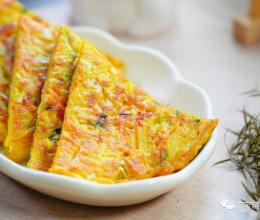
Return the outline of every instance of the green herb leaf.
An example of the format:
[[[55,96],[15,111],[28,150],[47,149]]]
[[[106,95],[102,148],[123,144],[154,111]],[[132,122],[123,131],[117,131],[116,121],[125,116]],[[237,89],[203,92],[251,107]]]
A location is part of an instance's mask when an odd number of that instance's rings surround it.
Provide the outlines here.
[[[238,170],[242,171],[243,175],[248,174],[254,184],[254,188],[252,189],[247,188],[243,182],[242,183],[243,186],[248,195],[255,201],[258,201],[260,198],[260,122],[259,115],[253,116],[255,115],[250,114],[243,109],[241,112],[244,118],[244,125],[239,131],[235,131],[228,129],[225,134],[224,141],[226,138],[226,134],[229,133],[236,136],[236,140],[230,147],[226,144],[228,149],[229,159],[232,163],[236,165],[237,169]],[[228,159],[219,162],[214,165],[228,161]],[[248,204],[244,200],[240,199],[245,203]]]
[[[253,200],[257,201],[257,198],[254,193],[249,190],[244,184],[245,183],[241,182],[244,188],[248,194]]]
[[[63,74],[64,79],[69,81],[71,83],[73,78],[73,74],[67,73],[67,72]]]
[[[223,160],[216,163],[211,166],[213,166],[226,162],[230,161],[230,159],[225,159],[227,160]]]
[[[260,92],[257,88],[257,86],[254,87],[256,88],[251,89],[253,90],[247,91],[241,94],[242,95],[248,95],[252,97],[260,96]]]
[[[200,119],[195,119],[194,122],[196,124],[197,124],[202,120]]]
[[[98,122],[93,126],[96,127],[102,127],[102,124],[99,122]]]
[[[253,209],[253,205],[251,203],[244,201],[246,200],[241,199],[242,202],[247,205],[253,210],[257,212],[257,211],[254,207]]]
[[[230,158],[231,161],[236,164],[240,164],[239,163],[236,159],[232,158]]]
[[[162,158],[160,159],[159,164],[160,165],[164,164],[163,163],[167,158],[167,152],[166,148],[163,152]]]
[[[105,120],[107,117],[107,115],[103,114],[103,116],[102,114],[96,124],[94,124],[94,127],[102,127],[104,125],[105,121]]]
[[[54,131],[58,134],[61,134],[61,128],[58,128]]]

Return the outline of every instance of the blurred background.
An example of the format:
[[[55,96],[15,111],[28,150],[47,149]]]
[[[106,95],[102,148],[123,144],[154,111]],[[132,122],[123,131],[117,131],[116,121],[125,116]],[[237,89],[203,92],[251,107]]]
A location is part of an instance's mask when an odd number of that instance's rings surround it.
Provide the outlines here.
[[[226,127],[237,131],[243,124],[242,114],[238,110],[244,108],[253,115],[260,112],[260,99],[247,97],[240,94],[251,89],[260,83],[260,23],[259,19],[260,7],[259,0],[174,0],[44,0],[20,0],[24,5],[40,16],[57,25],[63,23],[69,25],[85,24],[95,26],[109,31],[123,42],[148,46],[156,49],[167,55],[174,63],[184,78],[202,87],[210,97],[215,115],[220,121],[218,126],[219,142],[213,155],[205,167],[192,180],[165,196],[174,199],[171,206],[164,204],[164,200],[160,200],[163,206],[168,207],[164,212],[185,217],[187,219],[194,219],[195,212],[202,219],[251,219],[254,214],[249,210],[242,210],[224,211],[220,205],[222,199],[229,199],[235,203],[242,198],[247,199],[247,195],[241,185],[242,175],[234,169],[227,169],[223,166],[217,167],[210,167],[216,162],[227,158],[226,149],[223,138]],[[191,197],[194,193],[194,187],[198,190],[195,198]],[[152,208],[151,203],[147,203],[146,209]],[[184,207],[188,207],[190,212],[183,212]],[[179,198],[181,202],[177,203],[174,198]],[[204,210],[198,214],[197,210]]]
[[[137,37],[145,37],[159,34],[168,29],[171,28],[174,20],[176,5],[178,0],[106,0],[70,0],[70,6],[71,10],[67,12],[70,14],[70,23],[85,25],[89,25],[97,27],[113,33],[119,33],[126,34]],[[55,7],[54,4],[68,4],[69,2],[65,0],[64,1],[58,0],[50,1],[52,0],[40,1],[24,0],[22,1],[28,8],[51,7]]]

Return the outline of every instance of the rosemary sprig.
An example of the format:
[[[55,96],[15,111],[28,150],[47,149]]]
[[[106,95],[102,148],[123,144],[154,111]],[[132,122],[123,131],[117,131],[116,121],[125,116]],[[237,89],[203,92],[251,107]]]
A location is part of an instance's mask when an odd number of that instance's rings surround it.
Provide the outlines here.
[[[244,95],[248,95],[252,97],[260,96],[260,92],[257,87],[256,85],[255,88],[252,89],[241,94]]]
[[[254,188],[250,189],[245,186],[243,182],[242,183],[243,186],[248,195],[255,201],[257,202],[260,197],[260,119],[259,115],[253,116],[244,110],[240,112],[242,112],[244,119],[245,124],[239,132],[237,132],[227,129],[225,136],[225,144],[226,142],[226,134],[230,133],[238,137],[236,140],[230,147],[226,144],[228,151],[228,159],[220,161],[214,164],[215,165],[230,161],[236,166],[238,170],[242,171],[244,175],[248,174],[249,178],[252,180]],[[251,210],[258,211],[251,206],[250,206]],[[246,203],[242,198],[241,200],[246,204]]]

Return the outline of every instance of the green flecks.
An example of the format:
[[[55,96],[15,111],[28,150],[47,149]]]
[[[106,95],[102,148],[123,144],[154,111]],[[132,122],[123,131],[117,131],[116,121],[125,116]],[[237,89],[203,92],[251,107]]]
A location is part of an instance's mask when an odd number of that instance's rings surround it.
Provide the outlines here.
[[[165,118],[161,120],[160,123],[166,123],[167,125],[171,125],[171,124],[168,119]]]
[[[58,128],[54,131],[58,134],[61,134],[61,128]]]
[[[31,158],[31,154],[28,158],[28,160],[29,162]]]
[[[163,158],[164,162],[167,158],[167,150],[164,150]]]
[[[155,105],[159,105],[159,103],[155,101],[154,103]]]
[[[161,118],[157,119],[154,123],[155,128],[157,128],[159,126],[168,126],[166,125],[171,126],[172,125],[168,119],[166,118]]]
[[[36,120],[36,125],[34,131],[35,134],[39,125],[39,120]]]
[[[33,102],[34,101],[37,101],[37,97],[32,97]]]
[[[53,134],[53,135],[48,138],[51,142],[56,143],[58,141],[59,141],[62,128],[61,130],[61,128],[57,128]]]
[[[23,8],[22,13],[23,14],[27,12],[28,10],[25,8]]]
[[[59,141],[60,137],[60,135],[55,133],[53,134],[55,135],[53,135],[48,138],[51,142],[56,143]]]
[[[38,119],[36,121],[36,125],[34,129],[34,132],[32,133],[36,133],[36,132],[40,123]]]
[[[0,44],[0,56],[5,56],[7,54],[7,50],[5,46],[1,43]]]
[[[163,152],[162,157],[159,162],[159,165],[162,165],[163,163],[167,158],[167,151],[166,148]]]
[[[120,167],[119,170],[118,177],[117,175],[116,182],[118,180],[125,179],[129,179],[129,176],[125,168],[124,167]]]
[[[50,110],[53,109],[53,106],[50,106],[46,108],[46,110]]]
[[[177,115],[180,115],[180,112],[179,111],[175,111],[176,116]]]
[[[54,136],[52,136],[48,138],[49,140],[53,142],[55,140]]]
[[[102,127],[104,125],[105,121],[105,120],[107,117],[104,113],[99,119],[100,120],[96,121],[98,122],[92,125],[96,128],[97,127]]]
[[[103,125],[99,122],[98,121],[95,125],[94,123],[94,127],[102,127]]]
[[[70,82],[71,83],[73,78],[73,74],[67,73],[67,72],[63,74],[64,79]]]
[[[197,124],[202,120],[200,119],[195,119],[194,122],[196,124]]]

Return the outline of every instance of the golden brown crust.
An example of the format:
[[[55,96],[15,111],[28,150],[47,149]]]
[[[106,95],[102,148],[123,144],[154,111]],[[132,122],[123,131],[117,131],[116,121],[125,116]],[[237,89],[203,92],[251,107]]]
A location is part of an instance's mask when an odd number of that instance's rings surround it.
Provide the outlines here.
[[[30,159],[27,166],[33,169],[45,171],[48,171],[53,161],[56,151],[64,116],[65,109],[67,104],[69,87],[71,82],[76,64],[75,60],[77,55],[81,40],[64,25],[61,25],[60,32],[56,44],[52,59],[51,60],[47,76],[42,94],[42,98],[40,106],[37,113],[38,114],[37,121],[37,126],[34,137]],[[105,52],[101,52],[108,60],[112,61],[113,65],[120,71],[122,71],[123,62]]]
[[[5,153],[8,158],[16,162],[21,162],[27,160],[30,153],[30,148],[36,123],[37,111],[40,101],[40,95],[43,85],[53,47],[56,34],[56,28],[51,28],[47,27],[43,24],[34,21],[30,18],[24,15],[21,15],[18,24],[16,47],[15,59],[9,104],[8,134],[5,143],[6,150]]]
[[[39,22],[48,27],[55,28],[50,24],[48,23],[24,8],[25,7],[15,0],[2,0],[0,3],[0,12],[1,16],[0,17],[0,144],[3,144],[6,138],[7,132],[8,110],[8,102],[10,89],[9,88],[12,78],[12,74],[14,59],[15,41],[17,22],[21,14],[24,14],[30,17],[34,20]]]
[[[55,49],[51,60],[42,94],[42,98],[40,106],[38,110],[37,126],[34,137],[30,159],[28,163],[28,168],[45,171],[48,171],[51,165],[56,152],[57,145],[59,138],[65,110],[68,98],[68,93],[75,67],[74,63],[77,56],[81,40],[64,25],[62,25],[57,39]]]
[[[20,11],[15,11],[11,9],[12,3],[14,1],[8,1],[0,1],[0,15],[1,13],[0,20],[0,145],[4,143],[7,133],[8,108],[9,89],[9,85],[11,81],[12,70],[14,57],[14,41],[15,41],[14,37],[16,29],[16,24],[18,19],[20,15]]]
[[[34,20],[42,24],[47,27],[58,30],[53,25],[42,19],[26,9],[21,3],[15,0],[0,0],[0,55],[0,145],[4,143],[7,133],[8,109],[8,102],[10,90],[9,88],[12,78],[12,73],[14,62],[15,39],[16,33],[17,22],[21,14],[24,14],[30,17]],[[113,63],[115,67],[123,71],[122,68],[123,62],[108,54],[103,52],[106,57]]]
[[[123,69],[124,65],[124,62],[123,61],[108,53],[100,50],[101,54],[112,64],[115,68],[123,74],[125,74]]]
[[[49,172],[56,173],[103,183],[115,183],[148,178],[156,176],[169,174],[184,167],[197,155],[198,151],[209,139],[219,120],[206,119],[184,113],[163,105],[157,104],[154,99],[127,79],[118,71],[91,45],[85,40],[82,45],[81,52],[71,88],[60,140],[54,161]]]

